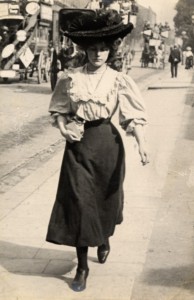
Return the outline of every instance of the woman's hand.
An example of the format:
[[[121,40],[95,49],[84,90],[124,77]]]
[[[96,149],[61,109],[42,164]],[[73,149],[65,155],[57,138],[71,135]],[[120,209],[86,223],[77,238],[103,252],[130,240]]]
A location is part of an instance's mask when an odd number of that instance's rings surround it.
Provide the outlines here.
[[[66,128],[60,128],[60,131],[62,135],[68,142],[72,143],[78,141],[80,141],[80,139],[73,131],[65,129]]]
[[[136,125],[134,129],[134,135],[135,137],[139,148],[139,152],[141,159],[142,164],[145,165],[148,163],[149,163],[149,159],[147,149],[144,135],[143,126],[141,125]]]
[[[75,142],[80,141],[80,140],[82,136],[78,136],[76,132],[75,132],[69,128],[66,127],[67,123],[67,121],[66,117],[62,115],[58,115],[57,118],[58,126],[61,134],[67,141],[71,143]]]
[[[142,143],[138,145],[139,147],[139,152],[141,159],[142,164],[145,165],[148,163],[149,163],[149,157],[146,147],[145,142],[143,145]]]
[[[64,116],[60,115],[57,118],[57,120],[59,128],[61,134],[68,142],[72,143],[78,141],[80,141],[80,138],[75,134],[77,133],[75,133],[69,129],[68,130],[65,126],[67,122],[66,118]]]

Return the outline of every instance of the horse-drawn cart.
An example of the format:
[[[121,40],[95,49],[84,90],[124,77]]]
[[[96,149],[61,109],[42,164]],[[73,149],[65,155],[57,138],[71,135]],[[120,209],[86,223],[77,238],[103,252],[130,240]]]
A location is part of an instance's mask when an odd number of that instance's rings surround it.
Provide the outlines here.
[[[143,35],[144,41],[144,45],[141,58],[141,67],[148,67],[150,63],[154,67],[158,69],[160,68],[164,69],[165,67],[165,42],[168,37],[168,33],[170,29],[167,23],[164,24],[166,25],[158,24],[160,25],[155,24],[153,28],[150,25],[148,21],[144,26]]]
[[[1,1],[0,6],[0,28],[1,32],[0,39],[0,78],[6,81],[11,78],[27,79],[28,75],[32,77],[36,71],[38,83],[40,83],[44,80],[49,81],[50,61],[49,45],[52,17],[52,2],[43,3],[42,1],[38,2],[27,2],[25,6],[20,4],[20,2],[16,3],[16,1]],[[12,9],[13,6],[15,10]]]

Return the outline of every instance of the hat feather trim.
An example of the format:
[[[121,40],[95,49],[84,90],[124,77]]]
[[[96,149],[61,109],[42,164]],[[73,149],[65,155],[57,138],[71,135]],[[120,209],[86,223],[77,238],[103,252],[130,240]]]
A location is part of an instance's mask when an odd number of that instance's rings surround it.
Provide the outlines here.
[[[127,25],[123,24],[122,19],[118,12],[113,10],[103,11],[105,10],[98,10],[95,15],[84,15],[84,14],[77,18],[70,24],[68,28],[64,33],[64,35],[70,38],[75,42],[79,42],[80,38],[84,39],[91,38],[105,39],[106,38],[117,38],[121,37],[122,38],[132,31],[133,27],[133,23],[128,23]]]

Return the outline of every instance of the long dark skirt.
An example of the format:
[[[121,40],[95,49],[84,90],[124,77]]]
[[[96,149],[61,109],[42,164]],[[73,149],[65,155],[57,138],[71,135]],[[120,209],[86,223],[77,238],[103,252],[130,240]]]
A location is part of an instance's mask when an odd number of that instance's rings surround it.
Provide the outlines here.
[[[109,120],[88,122],[85,125],[84,138],[79,142],[69,143],[67,141],[63,160],[56,199],[49,224],[46,240],[53,243],[78,247],[89,246],[97,246],[103,244],[106,238],[111,236],[114,232],[116,224],[120,224],[123,219],[122,210],[123,212],[123,188],[125,157],[123,145],[120,135],[118,131]]]

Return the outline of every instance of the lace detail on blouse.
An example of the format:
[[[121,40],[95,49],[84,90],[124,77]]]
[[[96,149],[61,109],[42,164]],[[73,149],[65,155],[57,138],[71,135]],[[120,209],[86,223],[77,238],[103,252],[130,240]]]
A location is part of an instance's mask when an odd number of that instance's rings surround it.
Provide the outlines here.
[[[71,80],[69,92],[70,97],[73,102],[77,102],[81,101],[86,102],[91,101],[96,103],[105,105],[106,103],[111,101],[112,97],[116,94],[116,90],[118,86],[118,84],[116,81],[117,72],[111,70],[108,67],[104,74],[102,74],[101,78],[102,80],[96,90],[94,91],[91,90],[89,76],[93,76],[95,80],[95,73],[91,74],[87,74],[86,67],[85,68],[81,67],[81,68],[76,69],[76,72],[71,73],[70,72],[69,77]]]

